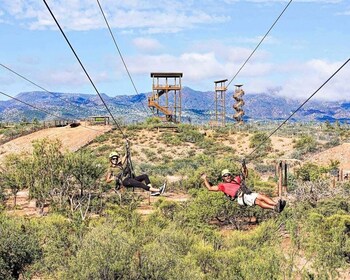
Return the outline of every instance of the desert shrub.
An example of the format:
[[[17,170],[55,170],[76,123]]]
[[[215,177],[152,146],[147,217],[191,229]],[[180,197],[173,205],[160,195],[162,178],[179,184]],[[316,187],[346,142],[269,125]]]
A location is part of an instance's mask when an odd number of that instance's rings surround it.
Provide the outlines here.
[[[265,194],[270,197],[274,196],[274,194],[276,190],[276,183],[259,181],[255,181],[249,186],[255,190],[253,191],[257,192]]]
[[[295,175],[290,173],[288,173],[287,176],[287,191],[289,192],[293,192],[298,186],[298,181]]]
[[[324,144],[324,148],[327,149],[337,146],[340,144],[340,140],[339,138],[335,138],[333,139],[328,142]]]
[[[295,173],[297,178],[302,180],[303,181],[315,181],[321,178],[323,173],[325,173],[323,169],[314,163],[308,162],[301,167],[297,169]]]
[[[177,146],[181,145],[182,142],[180,138],[176,135],[166,132],[161,135],[161,140],[164,144]]]
[[[108,154],[106,153],[112,150],[113,150],[113,146],[105,144],[103,145],[102,145],[97,148],[96,149],[95,151],[100,154],[104,154],[102,153]]]
[[[303,159],[304,153],[298,150],[294,150],[291,155],[291,158],[299,160]]]
[[[162,123],[163,122],[159,119],[161,118],[155,117],[150,117],[146,119],[145,123],[148,125],[158,125]]]
[[[306,135],[304,135],[297,140],[294,147],[299,151],[303,153],[303,154],[311,152],[315,152],[317,149],[317,142],[312,136]]]
[[[179,212],[182,208],[182,207],[178,202],[174,201],[169,201],[161,199],[156,202],[155,207],[157,207],[159,210],[162,216],[164,216],[166,219],[171,220],[173,221],[175,217],[175,214]]]
[[[153,162],[157,160],[157,156],[156,152],[153,151],[149,149],[144,149],[144,147],[141,151],[145,154],[147,161]]]
[[[189,157],[192,157],[196,155],[196,150],[192,149],[187,151],[189,152],[187,153]]]
[[[183,142],[187,142],[196,143],[201,141],[204,139],[204,135],[198,131],[199,130],[195,127],[190,125],[181,125],[178,127],[179,131],[179,137]]]
[[[339,276],[338,273],[338,269],[346,266],[349,261],[350,253],[350,239],[348,234],[350,227],[350,219],[348,214],[334,214],[327,217],[315,212],[314,210],[310,210],[305,217],[301,226],[300,233],[302,237],[301,248],[305,250],[305,257],[309,260],[311,260],[313,270],[319,278],[328,279],[334,279]]]
[[[5,202],[4,204],[6,198],[5,189],[4,185],[1,182],[1,177],[0,180],[0,213],[4,210],[5,206]]]
[[[198,143],[198,147],[202,149],[209,150],[214,144],[215,146],[215,141],[211,139],[204,138],[203,141],[202,141]]]
[[[208,279],[280,279],[283,273],[281,264],[283,261],[283,256],[279,251],[277,245],[279,244],[276,229],[272,222],[260,226],[248,233],[233,231],[224,240],[223,246],[219,250],[214,247],[207,244],[198,244],[195,246],[192,254],[197,264]]]
[[[260,145],[266,149],[272,150],[271,149],[271,139],[267,137],[266,133],[262,132],[257,132],[252,135],[249,140],[250,142],[249,147],[251,148],[255,148],[259,146]]]
[[[22,219],[8,217],[0,214],[0,278],[8,280],[12,279],[16,279],[28,269],[29,265],[33,264],[36,260],[40,259],[41,253],[39,243],[35,236],[31,226],[29,222]]]
[[[28,156],[22,154],[18,155],[14,154],[10,154],[5,158],[4,165],[0,172],[0,178],[1,184],[4,189],[9,189],[14,197],[14,207],[16,207],[16,200],[18,191],[26,187],[26,182],[25,178],[26,178],[28,172],[30,172],[30,161],[28,161]],[[0,193],[0,197],[4,198],[2,190]]]
[[[256,164],[255,169],[257,172],[264,173],[275,173],[275,166],[271,164]]]
[[[258,132],[253,134],[254,135],[249,138],[250,143],[248,147],[256,149],[253,155],[255,159],[263,157],[267,155],[272,149],[271,139],[267,137],[266,133],[262,132]]]
[[[347,197],[349,194],[349,190],[343,185],[339,185],[334,187],[330,185],[329,181],[321,180],[313,181],[299,182],[298,186],[291,194],[295,200],[301,203],[305,203],[314,207],[318,206],[322,201],[326,199],[335,198],[340,196]]]
[[[44,275],[48,277],[55,275],[66,268],[71,257],[75,254],[80,242],[79,237],[82,236],[87,229],[85,224],[72,221],[61,215],[53,214],[40,219],[33,220],[33,226],[35,230],[35,237],[36,235],[41,245],[42,255],[40,261],[35,263],[32,267],[32,271],[40,275]]]
[[[144,239],[141,249],[140,260],[143,265],[139,267],[139,273],[142,279],[176,279],[180,276],[180,279],[204,279],[199,269],[190,254],[193,248],[198,241],[197,237],[189,232],[184,231],[176,227],[170,226],[156,235],[156,237],[146,243]]]
[[[94,142],[101,143],[108,141],[110,139],[110,135],[106,133],[104,134],[103,134],[99,136],[97,136],[94,140]]]
[[[97,226],[90,231],[84,238],[81,246],[74,257],[69,261],[69,265],[66,271],[62,271],[61,279],[123,279],[127,275],[132,276],[132,267],[134,263],[135,245],[135,240],[132,235],[125,232],[118,228],[112,223],[108,222]]]
[[[100,202],[101,207],[103,207],[103,203],[101,193],[107,190],[107,187],[101,179],[104,175],[107,169],[95,159],[91,160],[91,155],[82,151],[79,153],[68,153],[64,155],[63,163],[61,165],[59,176],[60,184],[53,189],[50,193],[55,194],[52,199],[56,207],[61,210],[65,210],[68,215],[74,215],[78,214],[82,220],[93,214],[93,210],[98,212],[101,210],[94,207],[93,209],[92,205],[96,206],[96,199]]]
[[[54,140],[45,139],[38,140],[33,143],[33,152],[31,157],[28,161],[28,169],[25,177],[24,177],[26,185],[29,189],[29,196],[36,199],[42,213],[46,203],[50,202],[52,195],[52,191],[56,188],[61,188],[61,171],[64,160],[63,154],[61,151],[62,143],[58,139]]]

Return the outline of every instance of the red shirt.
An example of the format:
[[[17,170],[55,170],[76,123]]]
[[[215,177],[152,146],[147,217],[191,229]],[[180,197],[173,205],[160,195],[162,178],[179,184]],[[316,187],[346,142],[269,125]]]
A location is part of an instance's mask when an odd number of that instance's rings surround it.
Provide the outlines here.
[[[229,183],[225,183],[223,182],[218,184],[218,189],[226,194],[231,195],[229,196],[235,197],[240,187],[241,179],[239,176],[237,176]]]

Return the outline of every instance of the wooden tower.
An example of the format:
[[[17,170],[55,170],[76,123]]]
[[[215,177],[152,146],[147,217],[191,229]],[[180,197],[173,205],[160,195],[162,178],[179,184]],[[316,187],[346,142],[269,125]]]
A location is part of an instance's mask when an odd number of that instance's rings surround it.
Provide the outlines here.
[[[225,126],[226,106],[225,98],[226,92],[227,89],[225,84],[227,80],[228,79],[223,79],[225,80],[214,81],[215,85],[215,117],[214,124],[217,126]]]
[[[152,91],[152,95],[148,99],[148,107],[154,112],[161,118],[166,121],[170,122],[179,123],[181,122],[181,79],[184,73],[151,73],[151,77],[153,80]]]

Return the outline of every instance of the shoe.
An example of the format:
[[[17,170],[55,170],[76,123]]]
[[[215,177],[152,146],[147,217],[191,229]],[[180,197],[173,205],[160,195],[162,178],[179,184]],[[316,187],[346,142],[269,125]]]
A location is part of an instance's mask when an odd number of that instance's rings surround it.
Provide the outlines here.
[[[159,196],[160,195],[160,191],[156,191],[158,192],[151,192],[151,194],[149,195],[154,196]]]
[[[281,211],[281,207],[282,209],[281,204],[281,200],[279,200],[275,206],[274,208],[275,212],[280,213]]]
[[[286,201],[285,200],[281,200],[280,211],[281,212],[282,212],[286,205]]]
[[[160,189],[160,191],[159,191],[161,195],[164,194],[166,187],[167,183],[166,180]]]

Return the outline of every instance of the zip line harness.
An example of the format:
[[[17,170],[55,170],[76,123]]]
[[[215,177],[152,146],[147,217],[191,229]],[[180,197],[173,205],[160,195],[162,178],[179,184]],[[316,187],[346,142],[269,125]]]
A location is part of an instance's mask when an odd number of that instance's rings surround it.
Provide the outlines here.
[[[241,170],[239,175],[240,179],[240,183],[233,179],[233,182],[240,185],[240,187],[235,196],[230,196],[230,195],[225,193],[226,197],[232,201],[233,201],[239,197],[242,197],[242,199],[244,206],[248,206],[247,205],[244,200],[244,195],[247,194],[251,194],[252,192],[246,185],[245,180],[247,175],[246,175],[248,170],[247,169],[245,159],[243,159],[242,164]]]
[[[122,187],[122,183],[123,179],[128,178],[135,178],[135,174],[132,163],[130,149],[129,140],[126,140],[125,147],[126,161],[126,165],[124,166],[122,166],[121,171],[116,177],[115,184],[115,190],[117,191]],[[133,190],[134,192],[134,188],[133,186]]]

